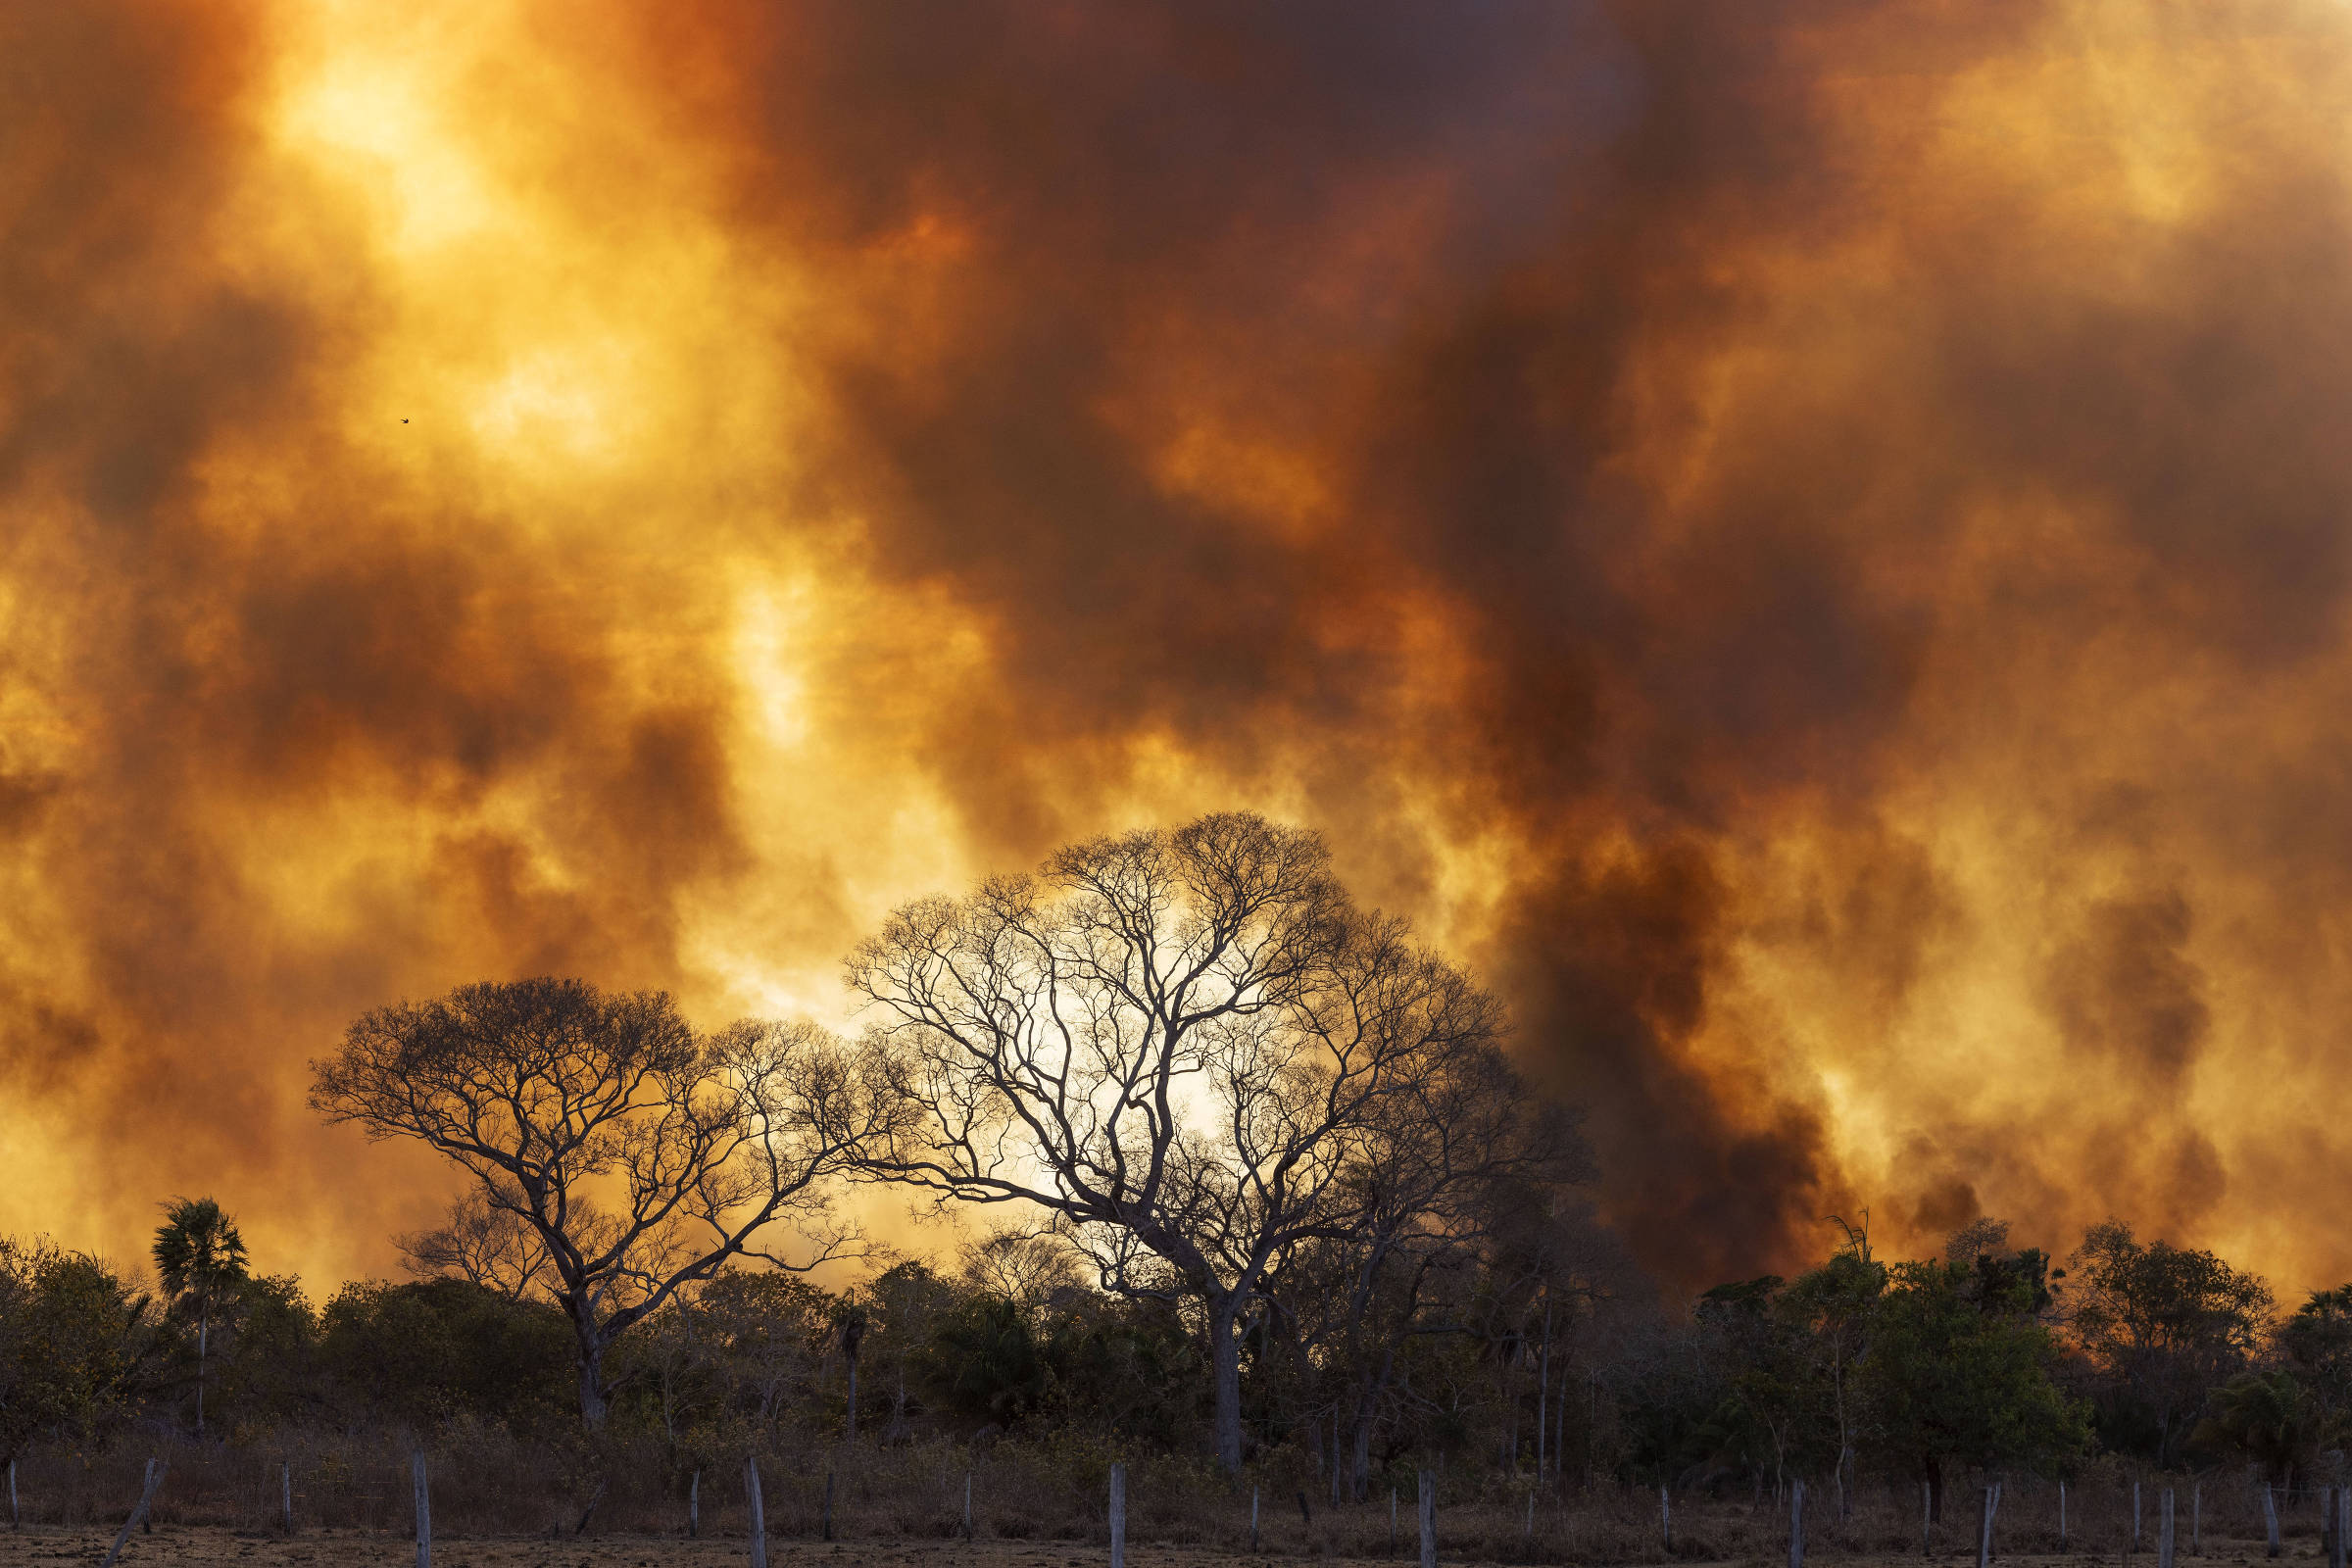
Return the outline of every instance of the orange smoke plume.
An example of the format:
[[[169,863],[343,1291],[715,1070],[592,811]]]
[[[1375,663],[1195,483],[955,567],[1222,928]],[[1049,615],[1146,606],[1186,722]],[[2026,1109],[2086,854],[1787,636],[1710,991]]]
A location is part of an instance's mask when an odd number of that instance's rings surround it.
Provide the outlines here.
[[[130,1252],[166,1194],[216,1191],[270,1267],[374,1272],[446,1192],[427,1160],[314,1125],[302,1066],[359,1010],[477,978],[555,971],[676,989],[705,1023],[746,1010],[844,1019],[838,957],[891,904],[1100,830],[1239,805],[1326,828],[1355,888],[1474,960],[1513,1004],[1529,1069],[1591,1109],[1607,1208],[1661,1272],[1702,1282],[1818,1254],[1825,1213],[1871,1207],[1883,1249],[1924,1247],[1982,1210],[2058,1247],[2109,1210],[2310,1287],[2352,1270],[2348,1222],[2278,1200],[2352,1173],[2332,1108],[2352,853],[2331,789],[2351,772],[2346,466],[2352,156],[2339,133],[2352,16],[2332,0],[2117,7],[2086,0],[1691,0],[1480,6],[754,3],[318,5],[99,0],[0,16],[0,842],[1,1223]]]

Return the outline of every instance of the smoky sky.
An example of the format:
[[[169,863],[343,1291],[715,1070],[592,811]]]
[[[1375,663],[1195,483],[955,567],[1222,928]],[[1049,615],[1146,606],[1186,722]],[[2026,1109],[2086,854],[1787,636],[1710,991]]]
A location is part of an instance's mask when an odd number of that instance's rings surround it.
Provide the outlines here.
[[[2108,1211],[2316,1285],[2352,1262],[2352,1233],[2274,1229],[2265,1184],[2336,1174],[2348,1153],[2311,1106],[2346,984],[2345,493],[2347,167],[2333,127],[2352,22],[2321,3],[2161,8],[1752,0],[1590,6],[819,4],[435,9],[399,24],[257,7],[36,8],[7,22],[0,495],[7,509],[0,823],[11,849],[0,1038],[21,1100],[5,1141],[47,1173],[0,1222],[130,1236],[155,1196],[212,1183],[313,1269],[382,1267],[382,1235],[438,1200],[430,1169],[379,1152],[348,1183],[303,1177],[357,1155],[301,1113],[302,1062],[361,1008],[485,976],[550,971],[678,988],[697,1011],[838,1007],[829,966],[890,904],[1104,829],[1244,804],[1324,829],[1361,896],[1409,913],[1504,995],[1530,1076],[1590,1112],[1602,1207],[1663,1277],[1699,1284],[1818,1254],[1838,1212],[1923,1249],[1982,1211],[2057,1247]]]

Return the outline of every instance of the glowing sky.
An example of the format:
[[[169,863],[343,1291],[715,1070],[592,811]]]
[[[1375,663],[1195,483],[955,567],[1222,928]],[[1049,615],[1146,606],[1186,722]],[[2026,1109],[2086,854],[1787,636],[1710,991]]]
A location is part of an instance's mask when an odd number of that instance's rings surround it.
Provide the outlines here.
[[[471,979],[549,971],[676,989],[695,1015],[847,1014],[838,960],[895,901],[1027,863],[1062,839],[1239,805],[1325,829],[1351,885],[1469,960],[1512,1004],[1529,1071],[1590,1108],[1607,1207],[1667,1275],[1700,1282],[1818,1253],[1826,1213],[1870,1207],[1884,1249],[1927,1246],[1981,1209],[2061,1249],[2107,1212],[2312,1287],[2352,1273],[2352,1222],[2316,1199],[2352,1175],[2338,1039],[2352,1000],[2352,628],[2346,625],[2352,391],[2352,14],[2337,3],[1784,0],[1425,5],[88,2],[0,13],[0,1224],[135,1256],[160,1198],[208,1191],[241,1216],[259,1262],[324,1282],[391,1266],[388,1233],[428,1219],[450,1189],[426,1157],[314,1124],[305,1066],[360,1009]]]

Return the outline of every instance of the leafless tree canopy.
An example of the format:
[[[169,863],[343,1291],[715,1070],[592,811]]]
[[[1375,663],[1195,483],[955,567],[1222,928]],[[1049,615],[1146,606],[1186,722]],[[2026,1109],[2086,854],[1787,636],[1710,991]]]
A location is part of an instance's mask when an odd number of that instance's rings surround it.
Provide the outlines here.
[[[464,986],[437,1001],[379,1008],[352,1024],[337,1054],[314,1064],[313,1106],[331,1120],[357,1122],[373,1138],[416,1137],[472,1173],[485,1229],[505,1215],[538,1242],[580,1347],[582,1411],[593,1424],[604,1414],[603,1354],[618,1334],[682,1289],[709,1278],[739,1254],[807,1265],[767,1250],[771,1225],[789,1218],[823,1256],[847,1240],[827,1219],[825,1178],[847,1166],[889,1122],[892,1104],[852,1050],[810,1025],[743,1021],[707,1036],[689,1027],[666,993],[607,995],[576,979]]]
[[[1220,1457],[1229,1468],[1241,1463],[1236,1319],[1279,1250],[1307,1238],[1354,1236],[1383,1201],[1427,1207],[1468,1172],[1462,1156],[1507,1157],[1491,1127],[1516,1101],[1498,1088],[1500,1009],[1456,968],[1415,945],[1403,923],[1356,910],[1333,877],[1320,838],[1241,812],[1069,847],[1033,875],[990,880],[968,899],[934,898],[904,907],[849,960],[849,983],[872,1004],[894,1086],[911,1111],[867,1157],[868,1169],[965,1201],[1028,1200],[1054,1213],[1116,1290],[1189,1292],[1208,1306]],[[1471,1124],[1441,1121],[1475,1102]]]
[[[397,1236],[394,1241],[408,1271],[419,1278],[456,1277],[494,1291],[512,1300],[520,1300],[541,1288],[553,1289],[551,1254],[538,1233],[519,1216],[523,1203],[514,1198],[496,1202],[479,1187],[462,1193],[453,1202],[443,1226]]]

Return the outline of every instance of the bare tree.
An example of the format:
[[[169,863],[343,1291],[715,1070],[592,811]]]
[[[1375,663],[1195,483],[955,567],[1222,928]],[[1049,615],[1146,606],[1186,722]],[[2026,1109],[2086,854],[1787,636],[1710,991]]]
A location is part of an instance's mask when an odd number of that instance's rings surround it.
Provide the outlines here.
[[[442,1000],[380,1008],[354,1022],[335,1055],[315,1062],[311,1105],[332,1122],[357,1122],[373,1138],[416,1137],[472,1173],[487,1208],[510,1215],[545,1248],[555,1295],[575,1331],[582,1419],[599,1426],[607,1408],[604,1355],[621,1332],[738,1255],[801,1269],[840,1252],[853,1236],[829,1224],[826,1178],[853,1162],[894,1111],[852,1051],[813,1026],[743,1021],[708,1036],[691,1029],[665,993],[607,996],[581,980],[540,979],[461,987]],[[791,1260],[761,1248],[770,1225],[789,1218],[815,1254]]]
[[[451,1204],[444,1226],[396,1236],[395,1244],[409,1272],[421,1279],[456,1277],[494,1291],[511,1300],[520,1300],[536,1287],[553,1288],[552,1254],[536,1230],[521,1219],[522,1201],[512,1197],[495,1203],[479,1186],[461,1194]]]
[[[935,898],[905,906],[849,959],[849,984],[877,1009],[894,1084],[915,1113],[866,1159],[867,1170],[959,1200],[1040,1204],[1095,1262],[1106,1287],[1135,1295],[1192,1294],[1204,1303],[1214,1386],[1217,1457],[1229,1471],[1243,1462],[1237,1321],[1278,1250],[1308,1237],[1349,1235],[1361,1224],[1368,1187],[1351,1176],[1357,1156],[1451,1062],[1493,1054],[1501,1016],[1494,1002],[1446,961],[1414,946],[1403,923],[1356,911],[1333,877],[1319,837],[1239,813],[1077,845],[1054,855],[1036,875],[992,879],[966,900]]]

